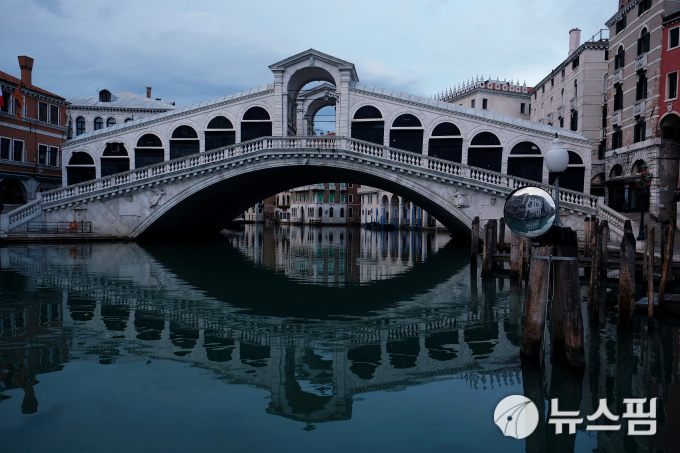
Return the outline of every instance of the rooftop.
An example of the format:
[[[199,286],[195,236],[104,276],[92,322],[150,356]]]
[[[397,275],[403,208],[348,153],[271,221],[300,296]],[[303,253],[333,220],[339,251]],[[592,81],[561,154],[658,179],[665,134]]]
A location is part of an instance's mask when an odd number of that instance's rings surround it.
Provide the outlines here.
[[[0,81],[12,84],[17,85],[21,83],[22,87],[44,95],[50,96],[65,101],[65,98],[64,98],[34,85],[29,85],[22,83],[20,79],[10,75],[4,72],[0,71]]]
[[[173,110],[176,108],[171,101],[167,101],[157,100],[138,95],[128,91],[111,93],[111,102],[105,102],[100,101],[99,95],[67,99],[71,104],[71,108],[108,108],[153,110],[164,111]]]

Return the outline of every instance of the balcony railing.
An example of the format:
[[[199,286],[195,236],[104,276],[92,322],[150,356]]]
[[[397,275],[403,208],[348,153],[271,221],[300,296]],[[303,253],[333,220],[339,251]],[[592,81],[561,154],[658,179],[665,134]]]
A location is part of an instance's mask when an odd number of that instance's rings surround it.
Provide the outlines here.
[[[645,52],[645,54],[638,56],[635,61],[635,70],[638,71],[646,69],[647,65],[647,55]]]
[[[613,76],[613,80],[612,83],[615,84],[620,83],[623,79],[623,73],[622,69],[618,69],[614,72]]]
[[[577,106],[577,98],[575,97],[570,100],[570,110],[575,110]]]
[[[611,122],[612,126],[617,126],[621,124],[621,111],[617,111],[613,113],[611,117]]]
[[[564,116],[564,106],[559,106],[557,110],[558,117],[561,118]]]
[[[633,105],[633,115],[637,117],[638,116],[640,116],[644,113],[646,104],[644,100],[636,101]]]

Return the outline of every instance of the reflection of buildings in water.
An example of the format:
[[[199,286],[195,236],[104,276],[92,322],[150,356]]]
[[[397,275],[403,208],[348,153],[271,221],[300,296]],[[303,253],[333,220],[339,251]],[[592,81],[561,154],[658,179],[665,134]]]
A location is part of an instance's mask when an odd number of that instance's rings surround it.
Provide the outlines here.
[[[246,225],[243,230],[231,232],[229,236],[230,243],[254,263],[306,282],[329,284],[362,283],[391,278],[411,268],[415,262],[423,261],[431,254],[448,243],[450,238],[447,234],[432,232],[375,231],[355,228],[325,226],[321,228],[297,226],[278,226]]]
[[[16,269],[26,276],[23,285],[55,288],[62,303],[42,304],[32,312],[21,306],[2,311],[1,335],[3,339],[18,335],[24,329],[31,333],[41,331],[41,345],[36,350],[43,361],[42,367],[27,363],[24,368],[34,370],[31,379],[18,378],[18,370],[5,380],[8,388],[23,387],[29,396],[27,410],[37,410],[32,384],[36,382],[35,374],[58,369],[59,364],[66,362],[69,344],[80,359],[95,359],[103,364],[140,360],[149,356],[188,362],[211,370],[229,382],[245,383],[268,390],[273,395],[267,412],[311,423],[351,418],[353,396],[364,392],[421,384],[465,370],[500,374],[508,362],[516,361],[518,350],[517,335],[508,329],[505,307],[496,305],[497,318],[480,323],[465,310],[439,307],[423,298],[438,298],[437,290],[408,302],[406,307],[384,309],[373,316],[346,321],[287,322],[280,318],[242,315],[219,302],[205,299],[200,290],[184,286],[171,274],[149,260],[144,264],[141,249],[131,244],[116,253],[114,246],[85,246],[74,251],[64,247],[46,265],[44,255],[33,261],[25,250],[1,250],[2,266]],[[455,275],[439,292],[462,295],[465,276]],[[3,341],[1,366],[19,370],[21,365],[7,353],[17,349]],[[156,285],[146,285],[150,281],[163,282]]]

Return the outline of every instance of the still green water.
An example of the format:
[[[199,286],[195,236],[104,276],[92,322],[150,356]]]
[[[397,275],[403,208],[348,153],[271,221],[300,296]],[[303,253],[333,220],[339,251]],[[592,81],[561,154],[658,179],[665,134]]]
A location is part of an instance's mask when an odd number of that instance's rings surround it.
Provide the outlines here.
[[[587,337],[588,369],[575,373],[548,359],[542,369],[519,360],[524,293],[504,279],[481,280],[469,264],[469,248],[457,245],[448,235],[429,232],[374,232],[350,228],[248,227],[213,243],[147,245],[127,243],[14,246],[0,249],[0,450],[9,452],[232,451],[392,451],[675,451],[680,437],[680,329],[668,323],[648,335],[638,324],[633,335],[618,334],[613,323]],[[612,432],[586,431],[586,422],[578,423],[576,435],[558,435],[542,416],[536,431],[525,439],[506,438],[494,423],[495,406],[508,395],[526,395],[547,415],[550,398],[558,398],[562,408],[593,414],[600,398],[606,398],[611,410],[621,415],[623,397],[658,397],[656,436],[628,436],[625,428]]]

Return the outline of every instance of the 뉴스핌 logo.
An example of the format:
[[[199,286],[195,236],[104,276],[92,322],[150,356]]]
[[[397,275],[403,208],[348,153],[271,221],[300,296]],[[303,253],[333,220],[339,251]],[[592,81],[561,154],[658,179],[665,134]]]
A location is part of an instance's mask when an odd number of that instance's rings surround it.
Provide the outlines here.
[[[494,414],[494,422],[501,430],[505,436],[513,437],[517,439],[522,439],[527,437],[532,434],[538,425],[539,417],[537,406],[530,399],[520,395],[511,395],[500,401],[496,407]]]

